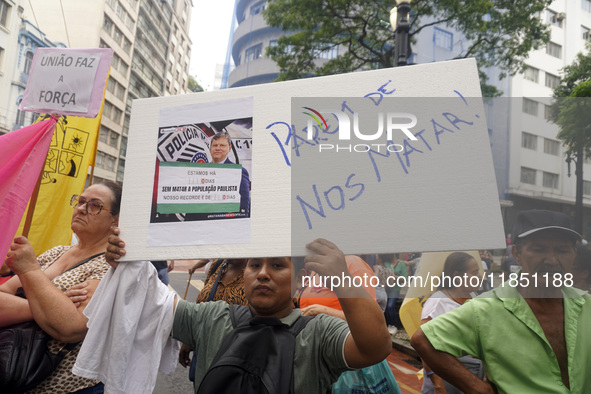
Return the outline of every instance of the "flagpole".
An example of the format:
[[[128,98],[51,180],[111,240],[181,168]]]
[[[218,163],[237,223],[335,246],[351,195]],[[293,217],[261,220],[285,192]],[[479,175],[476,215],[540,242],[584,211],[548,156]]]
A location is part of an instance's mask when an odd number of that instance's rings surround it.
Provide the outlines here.
[[[30,200],[26,218],[23,229],[23,236],[27,238],[29,233],[35,208],[40,187],[43,176],[43,171],[44,167],[43,167],[39,176],[34,190]]]
[[[27,214],[23,228],[23,233],[21,234],[25,237],[29,237],[28,236],[32,222],[34,212],[43,176],[45,165],[43,165],[40,173],[34,190],[30,200],[28,209]],[[55,121],[54,126],[54,134],[57,127],[57,122],[60,118],[53,115],[50,117]]]

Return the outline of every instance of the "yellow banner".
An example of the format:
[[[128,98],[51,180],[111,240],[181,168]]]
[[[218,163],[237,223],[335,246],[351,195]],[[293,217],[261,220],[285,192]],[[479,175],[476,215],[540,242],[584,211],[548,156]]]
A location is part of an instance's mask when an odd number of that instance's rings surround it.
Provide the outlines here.
[[[38,255],[53,247],[60,245],[70,245],[72,237],[71,222],[73,210],[70,205],[72,195],[79,194],[83,191],[89,167],[95,160],[104,100],[104,95],[100,112],[95,119],[67,116],[62,116],[57,124],[44,166],[41,184],[29,233],[28,238]],[[26,216],[26,212],[16,233],[21,235]],[[41,116],[38,121],[45,117]]]

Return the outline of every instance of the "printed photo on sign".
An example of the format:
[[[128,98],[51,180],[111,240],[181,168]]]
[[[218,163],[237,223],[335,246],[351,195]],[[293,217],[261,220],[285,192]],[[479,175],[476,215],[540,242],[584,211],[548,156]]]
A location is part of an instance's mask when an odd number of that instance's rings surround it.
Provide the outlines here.
[[[155,160],[155,168],[150,217],[150,234],[149,245],[157,246],[165,243],[179,245],[219,244],[228,242],[239,243],[250,242],[252,162],[252,132],[253,128],[252,99],[241,99],[162,109],[158,132]]]
[[[252,118],[230,120],[170,127],[159,128],[154,195],[151,219],[151,223],[208,220],[220,220],[240,218],[248,218],[250,214],[250,178],[252,170],[250,168],[250,150],[252,142]]]

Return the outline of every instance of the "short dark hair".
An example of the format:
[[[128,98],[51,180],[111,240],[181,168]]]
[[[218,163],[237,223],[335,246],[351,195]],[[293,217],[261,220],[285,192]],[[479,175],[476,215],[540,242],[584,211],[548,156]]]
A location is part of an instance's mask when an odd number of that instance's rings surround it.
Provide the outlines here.
[[[100,182],[92,185],[103,185],[111,191],[113,195],[113,200],[111,206],[112,216],[119,214],[120,210],[122,191],[122,187],[118,183],[108,180],[104,180]]]
[[[230,136],[228,132],[224,131],[220,131],[222,132],[217,132],[211,139],[211,143],[212,143],[216,140],[223,138],[226,138],[230,146],[232,145],[232,141]]]
[[[475,260],[473,256],[467,253],[463,252],[454,252],[447,257],[444,264],[442,276],[444,274],[451,277],[454,272],[465,273],[467,272],[467,263],[471,260]],[[442,280],[439,290],[453,288],[453,280],[447,281]]]
[[[384,253],[382,254],[378,254],[378,255],[383,263],[389,263],[393,262],[394,258],[394,254],[392,253]]]

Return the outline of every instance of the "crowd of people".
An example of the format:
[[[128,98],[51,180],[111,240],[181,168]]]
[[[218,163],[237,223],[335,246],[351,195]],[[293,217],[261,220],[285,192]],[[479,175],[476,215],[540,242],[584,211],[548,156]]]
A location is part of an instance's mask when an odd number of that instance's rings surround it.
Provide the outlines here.
[[[170,302],[160,302],[156,295],[150,310],[154,315],[154,331],[182,342],[177,362],[188,369],[196,393],[246,392],[319,393],[357,392],[353,385],[365,385],[368,392],[400,393],[399,387],[385,359],[391,352],[391,338],[402,327],[399,312],[403,289],[387,279],[416,275],[421,256],[407,253],[356,256],[343,254],[337,245],[322,238],[308,243],[309,254],[303,258],[275,257],[236,259],[200,260],[190,269],[190,273],[207,265],[204,286],[194,303],[173,295],[163,283],[149,282],[154,294],[169,298]],[[422,393],[591,393],[591,304],[589,291],[591,280],[591,249],[573,229],[566,214],[534,210],[519,213],[507,252],[507,272],[516,274],[516,280],[503,283],[471,282],[469,278],[487,276],[494,268],[492,254],[480,250],[480,262],[472,253],[452,252],[443,263],[442,275],[464,279],[458,287],[455,281],[445,282],[423,303],[420,327],[410,341],[421,357],[424,368]],[[32,320],[52,338],[47,347],[52,353],[68,350],[55,370],[26,390],[33,393],[83,393],[118,392],[110,383],[108,367],[93,375],[97,380],[72,373],[78,354],[89,355],[89,349],[79,352],[88,336],[111,334],[92,331],[85,309],[92,301],[93,312],[104,298],[103,276],[109,283],[131,263],[117,262],[125,253],[125,242],[119,236],[118,222],[121,188],[112,182],[90,185],[80,196],[72,196],[72,228],[79,242],[73,246],[58,246],[36,257],[26,237],[16,237],[4,263],[15,275],[0,285],[0,327],[8,327]],[[379,286],[301,286],[301,275],[364,277],[376,276]],[[159,274],[163,282],[174,261],[142,265],[150,277]],[[126,313],[124,320],[131,320],[133,313],[116,308],[112,315]],[[123,339],[133,344],[149,330]],[[163,353],[165,344],[156,341],[146,346],[162,346],[155,354]],[[145,364],[158,367],[159,359]],[[371,375],[379,376],[378,381],[366,380]],[[508,268],[514,260],[517,269]],[[116,285],[126,286],[124,279]]]

